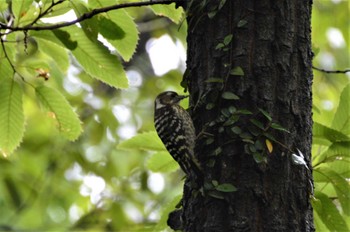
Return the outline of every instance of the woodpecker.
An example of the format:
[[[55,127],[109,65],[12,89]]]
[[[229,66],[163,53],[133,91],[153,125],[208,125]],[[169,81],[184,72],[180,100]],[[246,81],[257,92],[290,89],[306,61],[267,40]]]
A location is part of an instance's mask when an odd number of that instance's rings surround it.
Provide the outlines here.
[[[179,105],[179,102],[188,96],[178,95],[176,92],[170,91],[162,92],[156,97],[155,102],[154,123],[158,135],[173,158],[179,165],[186,175],[189,176],[193,173],[197,175],[201,175],[201,168],[199,162],[194,156],[195,139],[196,139],[195,129],[191,117],[187,111]]]

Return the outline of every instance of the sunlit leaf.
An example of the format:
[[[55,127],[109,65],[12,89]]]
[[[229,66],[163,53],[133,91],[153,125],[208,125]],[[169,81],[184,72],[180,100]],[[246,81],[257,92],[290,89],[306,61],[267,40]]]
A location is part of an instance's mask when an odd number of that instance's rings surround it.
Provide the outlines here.
[[[5,78],[0,84],[0,134],[0,152],[5,156],[10,154],[17,148],[21,141],[24,133],[24,118],[22,98],[22,89],[17,82],[16,82],[11,78]]]
[[[346,179],[336,172],[326,167],[321,167],[314,169],[315,171],[315,181],[330,182],[328,183],[332,184],[336,192],[339,201],[342,207],[342,210],[348,215],[350,215],[350,186]]]
[[[350,84],[348,84],[343,90],[341,94],[339,104],[332,123],[332,128],[337,130],[347,135],[350,135],[350,106],[349,102],[350,96]]]
[[[118,9],[120,10],[104,13],[103,17],[99,17],[99,31],[103,37],[107,39],[110,44],[114,46],[118,52],[125,61],[129,61],[134,53],[136,49],[138,43],[139,37],[138,33],[137,26],[132,17],[123,9]],[[108,5],[114,5],[116,0],[88,0],[90,8],[99,8],[104,7]]]
[[[317,138],[318,137],[324,139],[326,139],[332,142],[350,141],[350,137],[337,130],[331,128],[321,124],[317,122],[314,122],[313,127],[313,136]]]
[[[101,43],[97,41],[93,42],[77,27],[73,26],[67,28],[67,32],[78,42],[78,46],[72,52],[74,56],[87,73],[95,78],[104,82],[114,87],[119,88],[124,88],[128,87],[128,80],[122,65],[118,58],[110,53],[108,49]]]
[[[174,197],[170,202],[166,203],[162,209],[161,216],[161,217],[159,220],[157,225],[153,231],[155,232],[164,231],[164,229],[168,229],[168,225],[167,222],[169,217],[169,213],[170,213],[175,210],[177,205],[178,205],[181,200],[182,196],[182,194]]]
[[[167,151],[161,151],[154,154],[147,160],[146,167],[150,170],[154,172],[162,172],[162,173],[175,171],[176,170],[180,167],[179,166],[177,163]]]
[[[62,135],[68,139],[73,141],[78,138],[82,131],[81,123],[77,115],[63,95],[55,89],[43,85],[36,88],[36,95],[44,107],[47,108],[49,117],[53,118],[57,121],[57,125]]]
[[[175,8],[175,3],[168,5],[163,5],[159,4],[159,5],[150,6],[150,7],[156,15],[163,16],[167,17],[175,23],[179,23],[183,16],[183,12],[182,8]]]
[[[333,203],[328,197],[328,196],[320,192],[316,192],[315,194],[316,200],[312,201],[312,204],[315,211],[322,220],[322,221],[329,230],[330,231],[349,231],[349,230],[344,220],[334,204]]]
[[[20,21],[22,17],[26,15],[28,10],[32,3],[32,1],[11,1],[11,8],[16,20],[16,24],[18,24]]]
[[[166,149],[162,142],[155,131],[149,131],[151,132],[146,132],[139,134],[138,134],[131,138],[120,143],[117,147],[118,149],[131,150],[135,149],[142,150],[149,150],[162,151],[166,150]]]

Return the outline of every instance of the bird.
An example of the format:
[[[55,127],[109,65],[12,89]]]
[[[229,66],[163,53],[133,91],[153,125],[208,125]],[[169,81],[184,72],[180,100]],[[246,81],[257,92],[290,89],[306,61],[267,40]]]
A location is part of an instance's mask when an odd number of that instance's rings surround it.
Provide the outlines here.
[[[155,128],[159,137],[174,160],[178,163],[180,167],[187,176],[194,174],[197,176],[201,174],[201,167],[199,162],[195,156],[194,152],[196,137],[195,128],[190,115],[184,108],[179,105],[180,101],[189,96],[179,95],[173,91],[166,91],[159,94],[155,99],[154,114],[154,120]]]

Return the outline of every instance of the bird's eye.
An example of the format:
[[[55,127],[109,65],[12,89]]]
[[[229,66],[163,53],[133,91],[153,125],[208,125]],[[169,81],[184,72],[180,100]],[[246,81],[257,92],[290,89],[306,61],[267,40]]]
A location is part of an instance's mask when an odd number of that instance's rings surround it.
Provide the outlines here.
[[[175,98],[177,95],[178,94],[174,92],[173,91],[170,95],[171,98]]]

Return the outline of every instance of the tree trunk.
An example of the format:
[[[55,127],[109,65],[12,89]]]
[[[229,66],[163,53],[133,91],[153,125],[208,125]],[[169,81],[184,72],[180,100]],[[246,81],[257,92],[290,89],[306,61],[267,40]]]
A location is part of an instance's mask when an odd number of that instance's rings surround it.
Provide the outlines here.
[[[203,187],[198,191],[187,181],[184,187],[183,211],[172,214],[171,221],[177,221],[184,231],[256,231],[277,232],[314,231],[312,210],[310,199],[312,192],[312,178],[310,162],[312,133],[312,120],[311,116],[312,98],[311,91],[312,77],[311,62],[312,58],[310,30],[311,9],[312,1],[298,0],[262,0],[212,1],[194,0],[188,6],[188,53],[186,82],[190,93],[192,116],[198,135],[196,149],[196,153],[205,171]],[[297,150],[303,152],[308,166],[294,164],[292,157],[293,152],[298,154]]]

